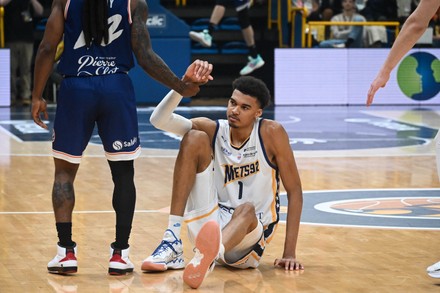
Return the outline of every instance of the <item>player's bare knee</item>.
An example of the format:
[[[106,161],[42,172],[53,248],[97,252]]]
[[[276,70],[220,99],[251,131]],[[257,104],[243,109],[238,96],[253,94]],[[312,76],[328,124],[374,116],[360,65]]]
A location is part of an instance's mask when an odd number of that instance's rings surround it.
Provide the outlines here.
[[[204,132],[196,130],[191,130],[182,138],[179,154],[180,155],[184,156],[188,159],[192,159],[196,162],[197,168],[197,173],[201,173],[207,168],[210,163],[212,159],[212,152],[210,142],[208,135]]]
[[[255,213],[255,208],[253,204],[248,202],[240,205],[234,210],[234,215],[232,216],[239,217],[246,219],[246,223],[248,220],[249,222],[253,220],[253,218],[256,218]]]
[[[181,142],[181,144],[180,149],[184,151],[195,151],[193,150],[202,151],[207,147],[210,151],[210,146],[209,139],[208,135],[204,132],[196,130],[191,130],[185,134]]]
[[[75,179],[76,172],[68,169],[56,169],[55,174],[55,181],[63,183],[68,183],[73,184],[73,183]]]

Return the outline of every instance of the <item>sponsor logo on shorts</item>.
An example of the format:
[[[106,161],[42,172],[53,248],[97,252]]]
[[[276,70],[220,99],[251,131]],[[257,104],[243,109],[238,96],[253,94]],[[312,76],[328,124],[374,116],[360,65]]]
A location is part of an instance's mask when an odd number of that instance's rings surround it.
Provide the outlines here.
[[[130,141],[123,141],[117,140],[113,142],[113,149],[117,150],[118,151],[124,149],[122,148],[127,148],[131,147],[136,144],[138,140],[137,137],[133,137]]]
[[[121,150],[123,147],[123,143],[120,141],[115,141],[113,144],[113,148],[116,150]]]

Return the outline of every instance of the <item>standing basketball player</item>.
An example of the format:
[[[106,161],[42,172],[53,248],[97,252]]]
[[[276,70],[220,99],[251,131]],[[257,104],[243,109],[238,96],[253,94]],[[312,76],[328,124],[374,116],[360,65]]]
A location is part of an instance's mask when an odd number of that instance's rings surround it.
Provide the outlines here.
[[[171,207],[168,227],[161,243],[153,253],[142,262],[142,271],[163,271],[169,269],[180,269],[185,267],[180,232],[183,219],[187,223],[190,240],[195,244],[196,255],[186,267],[183,276],[184,281],[193,288],[199,287],[208,271],[213,269],[215,259],[222,264],[238,268],[254,268],[258,266],[266,245],[271,241],[279,220],[279,191],[280,177],[289,199],[284,252],[281,259],[275,259],[275,264],[289,270],[304,269],[296,257],[296,249],[302,206],[302,189],[299,175],[286,131],[278,122],[261,118],[264,109],[270,101],[270,92],[261,80],[248,76],[237,78],[233,83],[233,91],[227,107],[227,119],[214,121],[205,117],[188,119],[173,113],[182,98],[177,92],[171,91],[161,102],[154,111],[150,121],[157,128],[183,136],[174,171]],[[196,60],[188,69],[183,78],[184,81],[193,81],[193,67],[205,62]]]
[[[368,106],[372,104],[375,94],[379,88],[384,87],[390,78],[390,73],[404,56],[415,44],[425,31],[430,21],[440,6],[440,0],[421,0],[414,12],[411,14],[405,22],[388,55],[377,76],[371,85],[367,97],[367,104]],[[427,271],[430,276],[436,278],[440,278],[440,261],[427,268]],[[440,135],[438,134],[434,140],[436,141],[436,153],[438,174],[440,180]]]
[[[47,129],[40,117],[42,113],[47,120],[46,102],[42,97],[42,93],[53,66],[57,45],[64,35],[64,51],[57,69],[65,77],[61,85],[53,131],[53,151],[55,170],[52,199],[59,241],[55,258],[48,263],[48,271],[54,273],[73,273],[77,272],[76,244],[72,239],[72,211],[75,203],[74,182],[81,159],[96,123],[110,168],[114,185],[112,202],[116,215],[116,240],[110,246],[109,274],[123,274],[133,271],[133,265],[129,259],[129,239],[135,206],[136,194],[134,182],[134,159],[140,155],[140,146],[134,89],[127,73],[133,66],[133,52],[139,64],[150,76],[185,96],[192,96],[199,91],[198,85],[182,82],[152,49],[146,25],[148,8],[145,0],[120,0],[116,1],[98,0],[54,0],[44,35],[36,56],[34,88],[32,95],[32,116],[36,124]]]

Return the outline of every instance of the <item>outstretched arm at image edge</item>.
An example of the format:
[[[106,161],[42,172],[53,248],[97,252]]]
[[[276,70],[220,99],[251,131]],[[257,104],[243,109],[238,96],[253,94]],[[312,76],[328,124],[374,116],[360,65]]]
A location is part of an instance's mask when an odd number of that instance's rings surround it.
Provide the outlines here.
[[[440,0],[421,0],[415,11],[410,15],[404,24],[386,59],[374,81],[372,83],[367,95],[367,106],[372,104],[375,94],[379,88],[385,87],[390,77],[391,72],[403,57],[410,50],[425,31],[428,25],[430,20],[440,5]]]

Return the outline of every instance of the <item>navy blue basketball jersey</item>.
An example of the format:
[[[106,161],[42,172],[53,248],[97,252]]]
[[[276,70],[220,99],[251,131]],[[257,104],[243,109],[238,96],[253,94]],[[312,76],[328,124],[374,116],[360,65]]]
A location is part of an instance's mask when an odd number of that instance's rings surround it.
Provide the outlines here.
[[[93,76],[120,73],[121,72],[127,73],[133,66],[133,55],[131,47],[131,17],[130,13],[129,0],[108,0],[109,7],[108,14],[109,36],[108,45],[103,42],[99,45],[92,43],[91,48],[86,47],[81,19],[84,0],[68,0],[66,4],[64,15],[65,19],[64,36],[64,51],[61,57],[58,67],[58,71],[65,76]],[[63,58],[63,56],[68,56],[68,58]]]

